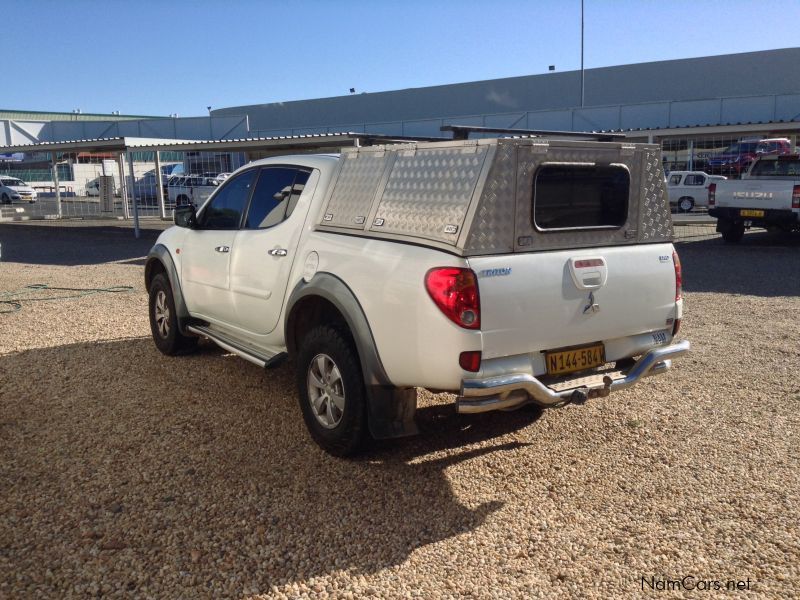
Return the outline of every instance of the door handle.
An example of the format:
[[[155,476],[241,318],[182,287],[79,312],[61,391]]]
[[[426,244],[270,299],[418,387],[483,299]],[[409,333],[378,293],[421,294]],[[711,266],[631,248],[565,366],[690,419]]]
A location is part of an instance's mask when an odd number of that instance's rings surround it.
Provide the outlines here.
[[[287,249],[277,248],[276,249],[272,249],[267,252],[272,256],[282,257],[287,256]]]
[[[221,245],[223,246],[219,246],[215,247],[215,251],[222,253],[228,253],[230,250],[229,246]]]

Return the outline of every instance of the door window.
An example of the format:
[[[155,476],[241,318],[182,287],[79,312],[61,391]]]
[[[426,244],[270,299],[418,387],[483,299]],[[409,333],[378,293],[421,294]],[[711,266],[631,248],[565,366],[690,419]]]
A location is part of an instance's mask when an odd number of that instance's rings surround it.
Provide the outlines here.
[[[205,229],[239,229],[243,212],[247,203],[255,176],[257,170],[251,169],[227,181],[212,198],[205,208],[201,218],[201,227]]]
[[[675,174],[670,177],[669,181],[669,185],[672,186],[676,186],[680,184],[681,179],[682,175],[680,174]]]
[[[309,177],[309,172],[287,167],[263,168],[259,175],[251,201],[244,227],[248,229],[263,229],[275,226],[289,217],[293,211]]]
[[[705,181],[705,177],[702,175],[687,175],[684,182],[684,185],[691,186],[699,186],[704,185]]]

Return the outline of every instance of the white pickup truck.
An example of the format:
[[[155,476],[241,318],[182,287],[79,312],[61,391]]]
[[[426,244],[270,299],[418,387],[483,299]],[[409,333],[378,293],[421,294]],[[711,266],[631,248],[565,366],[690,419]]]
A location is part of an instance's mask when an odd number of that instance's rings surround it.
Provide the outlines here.
[[[709,215],[717,218],[717,231],[721,233],[724,241],[730,243],[736,243],[741,240],[746,229],[753,227],[763,227],[771,230],[800,231],[800,155],[768,155],[759,157],[751,166],[741,180],[729,180],[716,182],[709,185],[708,192]]]
[[[466,414],[533,404],[557,406],[608,395],[670,368],[672,359],[689,351],[689,341],[674,342],[682,317],[681,266],[671,241],[672,225],[658,146],[591,139],[530,136],[399,144],[343,149],[340,154],[280,156],[259,160],[239,169],[201,206],[176,209],[175,226],[162,233],[149,256],[145,271],[152,335],[158,349],[169,355],[191,352],[200,336],[264,368],[293,358],[302,415],[315,442],[334,455],[353,454],[367,435],[386,438],[415,434],[416,387],[457,393],[456,410]]]

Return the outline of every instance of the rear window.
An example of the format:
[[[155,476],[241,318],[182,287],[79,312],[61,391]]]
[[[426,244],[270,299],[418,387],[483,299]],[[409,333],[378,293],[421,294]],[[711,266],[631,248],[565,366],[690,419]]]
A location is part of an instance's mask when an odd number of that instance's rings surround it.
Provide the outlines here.
[[[750,176],[777,176],[796,177],[800,176],[800,158],[790,157],[785,158],[780,157],[776,159],[763,159],[756,162],[751,169]]]
[[[534,226],[540,230],[607,228],[618,228],[623,226],[627,220],[630,177],[627,168],[617,165],[571,165],[547,164],[541,166],[534,175],[532,217]]]

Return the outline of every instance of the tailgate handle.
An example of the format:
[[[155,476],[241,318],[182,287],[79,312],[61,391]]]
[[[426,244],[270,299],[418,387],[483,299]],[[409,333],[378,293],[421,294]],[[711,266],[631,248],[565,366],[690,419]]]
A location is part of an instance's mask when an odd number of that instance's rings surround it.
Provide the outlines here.
[[[608,274],[607,265],[605,259],[601,257],[574,257],[569,260],[570,273],[577,288],[591,290],[600,288],[606,283]]]

